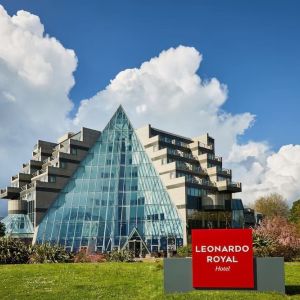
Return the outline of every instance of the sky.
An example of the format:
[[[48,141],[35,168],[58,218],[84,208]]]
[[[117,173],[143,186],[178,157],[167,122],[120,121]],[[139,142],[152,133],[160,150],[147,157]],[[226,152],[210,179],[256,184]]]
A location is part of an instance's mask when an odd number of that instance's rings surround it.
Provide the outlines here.
[[[212,1],[82,1],[0,0],[1,9],[0,18],[0,184],[4,187],[11,176],[17,173],[21,163],[28,160],[37,138],[54,140],[67,130],[76,130],[81,126],[90,126],[101,130],[119,104],[123,104],[136,127],[149,123],[162,129],[174,131],[187,136],[195,136],[208,132],[215,137],[217,153],[224,156],[225,165],[233,168],[234,179],[242,182],[244,191],[240,196],[247,204],[265,193],[280,192],[290,203],[300,197],[300,159],[299,132],[300,88],[298,83],[300,72],[300,2],[295,0],[279,1]],[[163,102],[166,109],[160,110]]]

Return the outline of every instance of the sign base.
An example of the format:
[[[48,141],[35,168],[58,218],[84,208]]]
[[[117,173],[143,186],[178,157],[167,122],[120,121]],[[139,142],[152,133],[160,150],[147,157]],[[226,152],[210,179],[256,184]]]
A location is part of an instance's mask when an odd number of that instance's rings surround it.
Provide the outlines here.
[[[253,289],[241,289],[244,290],[250,290],[264,292],[271,292],[269,291],[278,292],[284,294],[285,292],[284,269],[284,259],[281,257],[258,257],[254,259],[254,276],[255,284]],[[164,258],[164,289],[166,293],[181,292],[187,292],[200,289],[193,288],[192,281],[192,258]],[[219,289],[215,288],[212,290],[225,290],[221,288]],[[225,289],[228,290],[238,290],[236,289]]]

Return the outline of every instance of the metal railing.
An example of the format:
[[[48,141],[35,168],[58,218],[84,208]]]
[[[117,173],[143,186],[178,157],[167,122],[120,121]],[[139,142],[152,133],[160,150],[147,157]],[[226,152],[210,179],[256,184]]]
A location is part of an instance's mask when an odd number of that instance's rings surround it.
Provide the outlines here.
[[[32,174],[32,177],[35,177],[39,175],[43,174],[47,172],[47,168],[42,168],[42,169],[37,171]]]
[[[31,182],[33,183],[30,183],[21,187],[21,191],[23,191],[31,188],[35,186],[36,186],[36,182]]]
[[[240,188],[241,186],[241,182],[229,182],[228,185],[232,187],[235,187]]]
[[[207,186],[211,186],[215,187],[216,185],[216,183],[211,181],[206,180],[201,178],[199,178],[195,176],[194,176],[190,178],[186,178],[188,182],[199,184]]]
[[[198,141],[198,147],[205,148],[206,149],[213,150],[213,145],[209,145],[202,142]]]

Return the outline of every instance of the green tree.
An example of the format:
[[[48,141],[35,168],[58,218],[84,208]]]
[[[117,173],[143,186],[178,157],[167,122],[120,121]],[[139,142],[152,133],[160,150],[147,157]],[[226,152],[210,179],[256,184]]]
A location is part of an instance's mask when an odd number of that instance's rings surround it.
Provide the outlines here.
[[[1,221],[0,223],[0,237],[6,236],[5,235],[5,230],[6,230],[5,226]]]
[[[283,197],[283,196],[277,193],[271,193],[271,194],[261,197],[256,200],[254,204],[254,208],[256,212],[260,212],[261,213],[266,217],[275,217],[277,216],[287,218],[289,215],[289,207],[286,201]]]
[[[290,222],[294,223],[297,229],[297,231],[300,235],[300,199],[298,200],[293,202],[292,207],[290,211],[290,215],[289,218]]]
[[[292,207],[290,211],[290,218],[289,218],[291,222],[296,223],[298,223],[300,220],[300,199],[298,200],[293,202]]]

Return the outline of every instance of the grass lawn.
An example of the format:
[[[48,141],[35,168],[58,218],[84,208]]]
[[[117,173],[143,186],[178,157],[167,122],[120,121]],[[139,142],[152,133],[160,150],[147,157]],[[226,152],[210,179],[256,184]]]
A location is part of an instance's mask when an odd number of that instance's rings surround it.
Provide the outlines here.
[[[189,293],[164,295],[163,288],[163,272],[161,262],[144,262],[142,263],[119,263],[77,264],[52,264],[30,265],[0,265],[0,299],[59,299],[104,299],[207,299],[241,299],[245,300],[249,299],[300,299],[300,263],[285,263],[286,286],[287,294],[286,296],[274,293],[264,293],[237,291],[197,291]]]

